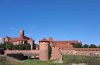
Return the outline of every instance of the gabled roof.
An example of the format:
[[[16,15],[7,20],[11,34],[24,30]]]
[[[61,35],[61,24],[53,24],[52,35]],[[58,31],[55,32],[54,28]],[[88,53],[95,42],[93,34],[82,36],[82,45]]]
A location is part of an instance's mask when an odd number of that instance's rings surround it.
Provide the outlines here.
[[[14,38],[12,37],[7,37],[9,36],[6,37],[4,38],[8,38],[10,42],[14,42],[24,40],[31,40],[33,39],[26,36],[20,38],[19,36],[19,38],[15,37]]]
[[[39,41],[40,42],[50,42],[46,39],[44,38]]]
[[[70,41],[52,41],[55,43],[71,43],[75,44],[76,42],[76,44],[81,42],[77,41],[72,41],[74,40]]]

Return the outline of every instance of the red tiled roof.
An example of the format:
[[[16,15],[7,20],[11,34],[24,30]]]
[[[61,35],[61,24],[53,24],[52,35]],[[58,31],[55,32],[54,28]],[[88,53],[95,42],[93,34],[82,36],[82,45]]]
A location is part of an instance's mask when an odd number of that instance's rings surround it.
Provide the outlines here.
[[[25,36],[22,37],[20,37],[20,40],[27,40],[32,39]]]
[[[21,40],[18,38],[10,38],[10,42],[15,42]]]
[[[81,43],[78,41],[52,41],[55,43]]]
[[[25,36],[24,37],[18,38],[13,38],[9,37],[10,41],[13,42],[24,40],[27,40],[32,39]]]
[[[47,39],[43,38],[43,39],[38,42],[49,42]]]

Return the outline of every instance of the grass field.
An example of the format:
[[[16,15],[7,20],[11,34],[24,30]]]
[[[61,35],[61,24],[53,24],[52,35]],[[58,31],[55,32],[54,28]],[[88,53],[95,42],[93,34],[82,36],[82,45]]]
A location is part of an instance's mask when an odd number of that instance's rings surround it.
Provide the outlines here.
[[[100,65],[100,57],[96,57],[95,55],[95,57],[91,56],[72,56],[68,55],[70,56],[64,56],[64,60],[63,58],[64,64],[77,63],[86,63],[88,65]]]
[[[96,57],[86,56],[77,56],[67,55],[69,56],[65,55],[67,56],[63,56],[63,62],[65,62],[61,64],[55,63],[53,62],[55,61],[41,61],[32,59],[20,61],[10,57],[4,56],[0,56],[0,65],[71,65],[71,63],[78,63],[76,64],[81,63],[86,63],[88,65],[100,65],[100,57]]]

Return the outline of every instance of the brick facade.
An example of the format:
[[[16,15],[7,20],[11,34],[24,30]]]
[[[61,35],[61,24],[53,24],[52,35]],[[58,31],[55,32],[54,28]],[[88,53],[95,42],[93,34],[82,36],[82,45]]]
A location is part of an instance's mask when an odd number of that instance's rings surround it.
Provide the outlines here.
[[[24,30],[21,30],[20,32],[20,36],[18,37],[16,37],[12,38],[14,37],[9,37],[7,36],[2,39],[3,41],[3,43],[9,42],[15,44],[13,45],[19,44],[23,44],[27,42],[28,43],[31,45],[31,49],[33,49],[34,44],[34,40],[33,39],[28,37],[24,35]]]

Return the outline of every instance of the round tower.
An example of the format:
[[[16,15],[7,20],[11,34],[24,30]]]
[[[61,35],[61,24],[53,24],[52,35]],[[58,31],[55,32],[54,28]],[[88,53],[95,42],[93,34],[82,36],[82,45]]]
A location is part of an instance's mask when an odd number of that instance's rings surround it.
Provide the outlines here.
[[[49,41],[45,39],[41,39],[43,40],[39,41],[39,49],[40,51],[39,56],[39,60],[41,60],[45,61],[49,60],[49,58],[48,54],[49,56],[48,51]]]

